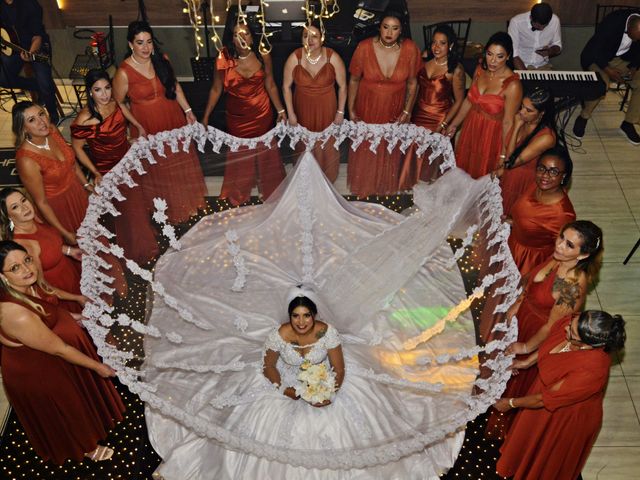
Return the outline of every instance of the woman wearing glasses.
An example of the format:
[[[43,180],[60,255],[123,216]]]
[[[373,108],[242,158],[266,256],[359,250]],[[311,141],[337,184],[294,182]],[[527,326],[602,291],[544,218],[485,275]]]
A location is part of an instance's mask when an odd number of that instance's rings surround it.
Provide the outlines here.
[[[555,241],[562,227],[576,218],[574,209],[565,189],[571,177],[573,165],[568,153],[562,148],[553,148],[543,153],[537,161],[534,178],[535,182],[520,196],[510,211],[512,227],[509,243],[512,255],[517,266],[522,275],[526,274],[535,266],[546,259],[553,253]]]
[[[125,408],[112,383],[106,378],[115,376],[114,370],[101,362],[88,336],[65,309],[58,306],[39,276],[33,259],[22,246],[12,241],[1,241],[0,246],[0,341],[2,348],[1,367],[3,384],[8,398],[22,425],[32,447],[43,460],[61,464],[67,459],[82,461],[85,456],[95,461],[108,460],[114,453],[112,449],[98,444],[122,417]]]

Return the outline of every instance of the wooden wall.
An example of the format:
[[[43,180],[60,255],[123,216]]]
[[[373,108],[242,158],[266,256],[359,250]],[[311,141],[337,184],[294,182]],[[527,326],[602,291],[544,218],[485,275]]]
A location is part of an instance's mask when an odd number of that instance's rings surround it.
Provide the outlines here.
[[[471,17],[474,22],[502,22],[514,15],[528,10],[536,1],[531,0],[407,0],[411,16],[412,23],[431,23],[442,20],[460,19]],[[106,25],[109,14],[113,15],[115,25],[126,25],[137,17],[138,0],[58,0],[63,9],[59,10],[55,0],[40,0],[45,12],[45,23],[51,28],[66,26],[73,27],[77,25]],[[597,0],[547,0],[559,16],[563,25],[593,25]],[[188,25],[187,17],[182,11],[184,0],[146,0],[145,3],[151,23],[155,25]],[[226,0],[213,0],[215,9],[223,23]],[[640,0],[612,0],[611,3],[632,5],[640,7]],[[357,0],[338,0],[342,2],[352,2]],[[244,0],[243,5],[252,2]]]

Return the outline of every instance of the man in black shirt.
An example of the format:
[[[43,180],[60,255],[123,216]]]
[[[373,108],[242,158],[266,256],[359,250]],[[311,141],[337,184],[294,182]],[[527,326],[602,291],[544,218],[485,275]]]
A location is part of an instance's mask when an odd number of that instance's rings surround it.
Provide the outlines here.
[[[50,66],[47,62],[36,61],[26,52],[14,52],[8,56],[4,48],[0,58],[2,63],[0,73],[0,86],[9,87],[38,92],[40,101],[45,105],[53,122],[57,123],[59,119],[55,96],[55,87]],[[49,39],[44,27],[42,17],[42,9],[36,0],[0,0],[0,25],[9,35],[14,43],[22,47],[30,53],[45,53],[49,43]],[[25,62],[30,62],[36,78],[19,76]]]

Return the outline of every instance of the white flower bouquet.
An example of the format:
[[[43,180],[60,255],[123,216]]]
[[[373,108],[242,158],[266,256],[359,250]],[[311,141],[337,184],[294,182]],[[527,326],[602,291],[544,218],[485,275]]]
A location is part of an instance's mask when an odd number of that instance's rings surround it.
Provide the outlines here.
[[[300,371],[297,376],[298,382],[295,389],[297,395],[310,404],[315,404],[322,403],[332,398],[336,391],[335,380],[335,373],[323,363],[313,364],[306,360],[300,365]]]

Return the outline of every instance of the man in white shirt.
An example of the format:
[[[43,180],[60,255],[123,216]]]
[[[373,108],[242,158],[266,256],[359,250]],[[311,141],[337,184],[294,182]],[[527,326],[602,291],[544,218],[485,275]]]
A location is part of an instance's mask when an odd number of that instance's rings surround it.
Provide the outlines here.
[[[631,89],[631,93],[627,110],[624,120],[620,126],[621,133],[634,145],[640,145],[640,136],[633,125],[640,123],[640,9],[621,9],[608,14],[597,27],[595,33],[587,43],[581,54],[581,64],[584,69],[598,72],[607,86],[611,80],[619,83],[626,82]],[[585,101],[581,113],[576,119],[573,130],[574,134],[577,138],[583,138],[588,120],[602,98],[591,101]]]
[[[552,69],[549,59],[560,54],[562,47],[561,30],[559,18],[554,14],[550,5],[546,3],[538,3],[533,6],[530,12],[526,12],[515,16],[509,22],[508,32],[512,39],[514,51],[514,67],[519,70],[532,69]]]

